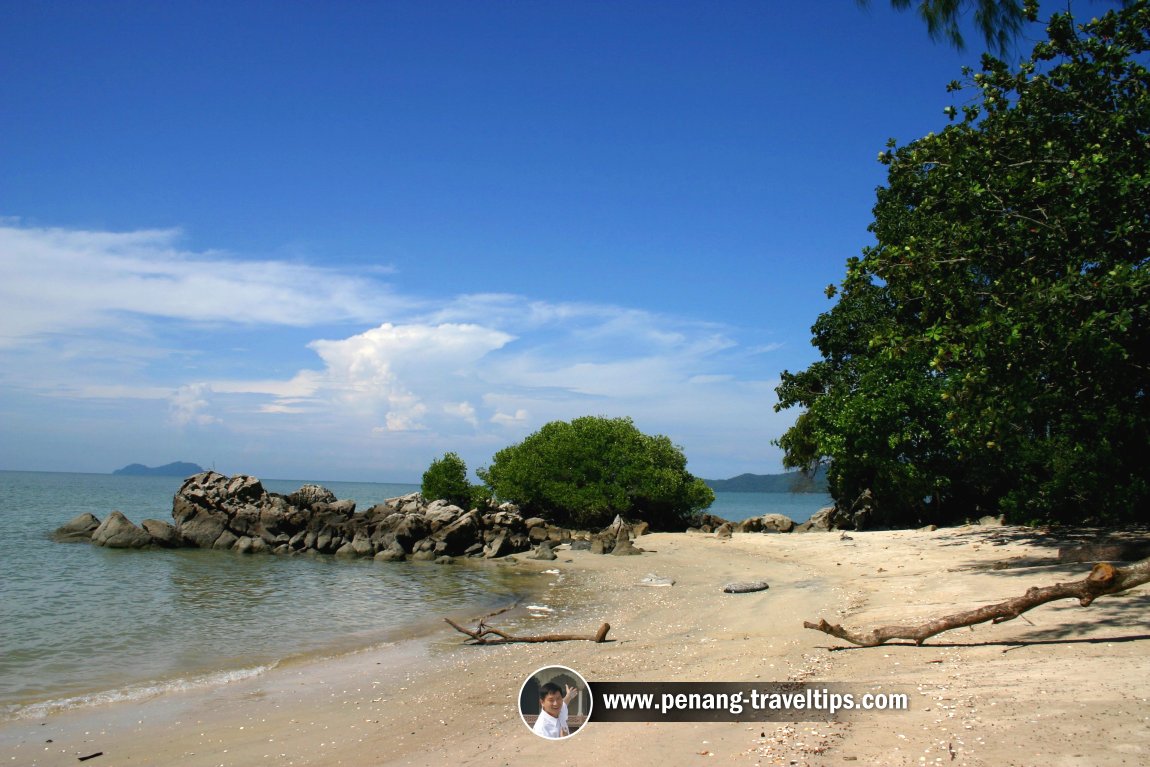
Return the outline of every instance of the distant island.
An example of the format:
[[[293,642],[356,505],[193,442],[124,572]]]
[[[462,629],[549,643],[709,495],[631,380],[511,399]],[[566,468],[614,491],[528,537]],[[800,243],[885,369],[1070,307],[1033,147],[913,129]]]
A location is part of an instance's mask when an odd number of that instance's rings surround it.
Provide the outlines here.
[[[721,492],[809,493],[827,493],[828,489],[824,467],[819,467],[813,475],[802,472],[788,472],[780,474],[761,475],[745,473],[729,479],[713,480],[707,479],[703,481],[713,490]]]
[[[174,462],[162,466],[150,467],[135,463],[113,471],[112,475],[141,476],[173,476],[186,477],[203,472],[203,468],[196,464],[185,462]]]

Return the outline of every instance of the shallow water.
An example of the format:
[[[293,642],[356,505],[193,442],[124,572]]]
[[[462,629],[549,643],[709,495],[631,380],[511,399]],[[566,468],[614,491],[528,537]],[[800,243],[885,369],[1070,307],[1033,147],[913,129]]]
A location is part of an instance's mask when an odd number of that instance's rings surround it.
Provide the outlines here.
[[[258,674],[289,658],[340,653],[412,635],[447,614],[511,602],[527,590],[523,578],[500,568],[464,563],[449,567],[420,563],[379,564],[369,560],[339,561],[329,557],[279,557],[196,550],[123,551],[51,541],[49,532],[79,514],[89,511],[102,519],[116,508],[137,524],[147,518],[170,520],[171,499],[182,478],[0,471],[0,717],[36,715],[57,708],[148,696],[164,690],[209,685]],[[827,501],[824,495],[721,493],[710,511],[733,521],[768,512],[784,513],[801,522]],[[321,482],[340,498],[355,499],[360,509],[419,489],[411,484]],[[289,494],[300,487],[301,481],[265,480],[267,490]]]
[[[338,561],[328,557],[272,557],[197,550],[115,551],[83,544],[59,544],[48,539],[50,531],[85,510],[102,518],[116,508],[138,523],[145,518],[170,519],[170,502],[181,479],[0,471],[0,717],[42,711],[47,701],[72,704],[146,695],[152,690],[204,684],[258,673],[285,658],[310,654],[334,654],[409,635],[431,617],[513,600],[523,583],[500,568],[462,565],[447,567],[421,563],[377,564],[370,560]],[[415,489],[411,486],[373,485],[367,505]],[[300,483],[266,482],[266,488],[282,492],[297,489]],[[350,488],[327,484],[339,497]]]

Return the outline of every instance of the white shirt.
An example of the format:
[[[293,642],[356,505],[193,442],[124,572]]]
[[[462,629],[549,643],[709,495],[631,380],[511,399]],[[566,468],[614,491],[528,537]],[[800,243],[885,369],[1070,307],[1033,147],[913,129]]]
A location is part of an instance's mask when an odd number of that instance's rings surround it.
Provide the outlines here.
[[[563,702],[558,718],[551,715],[542,709],[532,731],[541,736],[556,739],[570,735],[568,724],[568,710],[566,702]]]

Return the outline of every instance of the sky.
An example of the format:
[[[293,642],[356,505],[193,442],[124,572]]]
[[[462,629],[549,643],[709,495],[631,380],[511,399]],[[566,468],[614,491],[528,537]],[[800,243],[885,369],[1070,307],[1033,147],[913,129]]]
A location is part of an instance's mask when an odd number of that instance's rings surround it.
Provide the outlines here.
[[[0,469],[107,472],[133,462],[156,465],[179,460],[266,478],[416,482],[433,459],[454,450],[474,469],[550,421],[587,415],[628,416],[645,433],[667,435],[684,450],[691,473],[710,479],[783,470],[777,440],[798,413],[773,411],[779,375],[817,360],[809,326],[832,305],[823,292],[868,243],[874,191],[886,178],[877,157],[889,137],[905,143],[946,126],[947,83],[981,55],[976,32],[964,52],[930,40],[922,21],[876,0],[864,9],[851,0],[595,2],[345,2],[0,1]]]

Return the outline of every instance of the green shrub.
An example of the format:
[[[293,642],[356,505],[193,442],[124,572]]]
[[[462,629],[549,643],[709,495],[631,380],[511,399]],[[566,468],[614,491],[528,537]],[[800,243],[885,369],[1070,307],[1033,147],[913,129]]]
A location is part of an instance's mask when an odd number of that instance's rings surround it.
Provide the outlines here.
[[[468,482],[466,464],[456,453],[448,452],[441,458],[433,461],[423,475],[421,490],[424,501],[443,500],[465,509],[472,508],[473,488]]]
[[[651,436],[641,433],[629,418],[588,417],[549,423],[517,445],[504,448],[495,455],[491,466],[478,472],[498,500],[515,502],[525,514],[545,516],[554,523],[586,528],[602,527],[610,523],[616,514],[646,521],[654,529],[682,529],[693,514],[710,506],[715,496],[705,484],[686,471],[686,457],[666,436]]]

